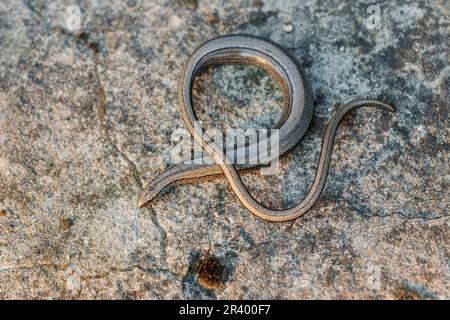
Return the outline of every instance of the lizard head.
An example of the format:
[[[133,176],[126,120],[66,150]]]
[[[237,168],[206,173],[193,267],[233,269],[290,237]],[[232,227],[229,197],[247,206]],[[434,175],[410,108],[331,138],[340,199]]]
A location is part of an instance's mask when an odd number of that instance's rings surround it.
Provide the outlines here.
[[[149,185],[149,186],[146,187],[141,193],[137,204],[140,209],[150,202],[156,197],[157,193],[153,187]]]

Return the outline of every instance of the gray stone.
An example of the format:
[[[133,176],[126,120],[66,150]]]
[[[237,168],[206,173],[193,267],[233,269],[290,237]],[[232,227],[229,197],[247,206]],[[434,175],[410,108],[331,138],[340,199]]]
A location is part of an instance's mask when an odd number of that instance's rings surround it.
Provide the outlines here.
[[[147,299],[198,298],[202,299],[279,298],[421,299],[450,298],[449,158],[449,85],[448,6],[444,0],[381,2],[381,29],[367,29],[367,2],[289,1],[79,1],[81,12],[81,30],[70,29],[65,18],[68,1],[4,1],[0,3],[0,299],[25,298],[80,298]],[[181,68],[191,52],[208,38],[231,33],[253,34],[278,42],[302,63],[313,87],[315,100],[314,122],[300,145],[281,159],[281,174],[274,176],[246,175],[243,179],[253,194],[265,204],[279,209],[297,204],[307,192],[315,172],[322,133],[332,113],[344,103],[357,97],[373,97],[394,104],[398,111],[395,115],[362,109],[347,117],[338,131],[329,178],[324,194],[307,215],[291,223],[270,223],[254,217],[239,202],[224,180],[175,187],[157,198],[149,208],[137,209],[136,200],[144,184],[171,165],[172,131],[184,127],[178,112],[176,93]],[[253,67],[225,66],[208,70],[195,83],[196,111],[206,127],[223,129],[231,128],[272,127],[281,113],[282,98],[276,84],[263,72]],[[283,32],[285,23],[292,23],[292,32]]]

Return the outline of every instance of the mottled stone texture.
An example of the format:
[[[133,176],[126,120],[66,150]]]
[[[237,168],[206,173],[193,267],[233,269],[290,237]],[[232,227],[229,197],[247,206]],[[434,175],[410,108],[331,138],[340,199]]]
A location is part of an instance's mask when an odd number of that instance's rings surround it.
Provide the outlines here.
[[[65,24],[64,10],[73,1],[0,0],[0,298],[128,299],[321,298],[419,299],[450,298],[449,157],[449,7],[445,0],[377,2],[381,5],[381,30],[368,30],[366,24],[368,1],[330,1],[258,0],[236,1],[77,1],[82,13],[82,31],[72,33]],[[319,153],[321,135],[330,116],[343,103],[357,97],[377,97],[398,107],[397,115],[361,109],[347,118],[339,129],[325,193],[308,214],[292,223],[270,223],[254,217],[239,202],[224,180],[174,187],[145,209],[135,208],[141,186],[171,165],[172,131],[184,127],[177,110],[176,91],[181,67],[191,52],[206,39],[230,33],[246,33],[261,36],[281,44],[302,63],[313,87],[315,102],[314,121],[301,144],[281,160],[281,175],[272,176],[248,175],[243,179],[253,194],[265,204],[278,208],[291,206],[301,200],[311,184]],[[281,113],[282,96],[275,82],[258,69],[240,66],[223,66],[206,71],[194,85],[196,109],[205,126],[223,129],[230,128],[271,127]]]

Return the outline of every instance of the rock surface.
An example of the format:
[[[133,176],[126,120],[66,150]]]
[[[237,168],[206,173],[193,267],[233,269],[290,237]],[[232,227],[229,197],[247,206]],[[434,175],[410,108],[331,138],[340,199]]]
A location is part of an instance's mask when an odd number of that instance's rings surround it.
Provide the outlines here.
[[[0,5],[0,299],[23,298],[205,299],[276,298],[425,299],[450,298],[449,135],[450,74],[448,33],[450,12],[445,0],[381,2],[381,29],[367,29],[367,2],[268,0],[228,1],[80,1],[82,31],[69,29],[65,12],[70,1],[4,0]],[[264,204],[279,208],[291,206],[300,201],[310,187],[318,158],[321,135],[331,114],[343,103],[357,97],[373,97],[394,104],[398,111],[396,115],[361,109],[345,120],[338,133],[325,193],[308,214],[294,222],[275,224],[257,219],[241,205],[224,180],[174,187],[145,209],[136,208],[137,197],[144,184],[171,165],[172,131],[184,127],[178,113],[176,90],[181,67],[191,52],[206,39],[229,33],[247,33],[270,39],[287,48],[303,65],[313,87],[315,100],[314,122],[301,144],[282,159],[280,176],[246,175],[243,181]],[[206,126],[223,129],[231,127],[270,127],[281,113],[281,96],[276,84],[264,73],[252,67],[225,66],[211,69],[198,79],[195,89],[196,110]]]

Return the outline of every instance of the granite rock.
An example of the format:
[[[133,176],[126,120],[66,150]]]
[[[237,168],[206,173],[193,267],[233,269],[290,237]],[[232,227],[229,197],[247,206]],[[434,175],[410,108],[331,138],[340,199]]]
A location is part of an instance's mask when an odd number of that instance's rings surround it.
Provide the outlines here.
[[[285,0],[207,1],[79,1],[80,29],[67,22],[68,1],[3,0],[0,9],[0,299],[26,298],[107,299],[242,299],[246,298],[319,299],[431,299],[450,298],[449,158],[449,8],[445,0],[411,1],[379,1],[381,12],[380,29],[367,29],[368,1],[304,1]],[[279,209],[297,204],[307,192],[315,172],[322,133],[332,113],[342,104],[356,97],[375,97],[397,106],[396,115],[362,109],[347,117],[338,131],[329,178],[323,196],[305,216],[290,223],[271,223],[254,217],[241,205],[224,180],[173,187],[144,209],[136,208],[137,197],[144,184],[171,165],[172,132],[184,128],[178,112],[176,93],[180,70],[190,53],[206,39],[234,32],[257,35],[279,43],[301,62],[313,86],[315,104],[314,119],[301,144],[281,159],[281,174],[272,176],[246,175],[244,181],[253,194],[265,204]],[[281,113],[282,96],[275,82],[261,70],[246,66],[224,66],[209,69],[197,79],[194,90],[196,110],[205,126],[218,129],[272,127]]]

